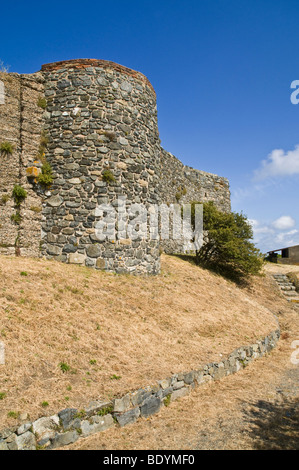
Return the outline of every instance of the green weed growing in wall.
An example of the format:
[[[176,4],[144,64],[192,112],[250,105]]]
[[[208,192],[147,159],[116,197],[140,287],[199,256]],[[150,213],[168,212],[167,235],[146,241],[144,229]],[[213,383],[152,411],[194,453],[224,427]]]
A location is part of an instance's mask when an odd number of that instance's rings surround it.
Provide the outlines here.
[[[186,195],[187,191],[187,190],[184,186],[180,186],[178,189],[178,191],[175,195],[176,200],[179,201],[182,197],[182,196]]]
[[[110,170],[104,170],[102,174],[102,180],[107,183],[115,182],[116,180],[113,174]]]
[[[38,151],[37,158],[42,164],[46,163],[45,153],[49,140],[47,132],[44,130],[42,130],[40,138],[39,148]]]
[[[38,99],[37,105],[41,108],[44,109],[46,109],[47,105],[47,100],[44,98],[40,96]]]
[[[3,205],[5,205],[7,203],[10,198],[11,197],[7,194],[5,194],[1,196],[0,204]]]
[[[27,196],[27,193],[23,187],[19,185],[15,185],[13,191],[13,195],[16,205],[19,207],[23,201],[24,201]]]
[[[47,162],[46,162],[42,165],[41,172],[40,174],[39,174],[37,179],[40,184],[44,187],[48,187],[52,184],[53,180],[53,177],[51,165]]]
[[[16,213],[11,215],[11,221],[18,225],[20,224],[22,218],[19,212],[17,211]]]
[[[0,150],[1,154],[9,155],[13,153],[14,147],[14,145],[9,142],[5,141],[0,143]]]

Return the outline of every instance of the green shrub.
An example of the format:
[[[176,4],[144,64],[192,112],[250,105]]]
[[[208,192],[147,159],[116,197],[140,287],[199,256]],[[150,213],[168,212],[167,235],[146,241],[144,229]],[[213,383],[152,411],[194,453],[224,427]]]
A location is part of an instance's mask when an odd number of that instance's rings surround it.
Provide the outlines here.
[[[44,151],[47,147],[49,142],[49,139],[47,131],[43,130],[42,129],[40,140],[40,149],[42,148]]]
[[[187,191],[187,190],[184,186],[180,186],[178,189],[177,194],[176,192],[175,197],[177,201],[178,202],[182,197],[182,196],[186,195]]]
[[[40,207],[35,206],[31,206],[30,209],[32,211],[36,213],[40,213],[42,210],[42,208]]]
[[[114,374],[109,378],[112,380],[120,380],[121,378],[121,376],[116,376],[118,375]]]
[[[63,362],[59,363],[59,366],[62,372],[64,373],[70,371],[70,366],[66,363]]]
[[[10,197],[9,195],[5,194],[6,195],[2,195],[1,200],[1,204],[5,205],[8,201]]]
[[[116,180],[113,174],[110,170],[104,170],[102,174],[102,180],[107,183],[115,182]]]
[[[44,98],[40,96],[38,99],[37,105],[41,108],[44,109],[46,109],[47,105],[47,100]]]
[[[74,416],[74,420],[75,419],[77,418],[82,419],[86,417],[86,411],[82,409],[83,410],[78,411]]]
[[[11,215],[11,221],[17,224],[18,225],[19,225],[22,219],[22,218],[19,212],[17,211],[16,213]]]
[[[111,141],[116,141],[116,136],[115,132],[111,131],[103,131],[103,134]]]
[[[52,170],[51,165],[47,162],[46,162],[42,165],[41,172],[38,176],[38,182],[44,187],[48,187],[52,184],[53,180]]]
[[[10,154],[12,154],[14,149],[14,145],[8,142],[5,141],[0,143],[0,152],[7,155]]]
[[[170,404],[171,400],[171,394],[168,394],[164,399],[164,404],[167,408]]]
[[[13,195],[15,202],[17,206],[20,206],[27,196],[27,192],[19,185],[15,185],[13,191]]]
[[[104,415],[110,414],[112,413],[114,408],[112,404],[111,406],[108,406],[101,409],[97,412],[97,415],[102,416],[106,416]]]
[[[196,252],[196,260],[197,264],[207,265],[220,273],[224,274],[237,281],[240,281],[248,275],[254,275],[259,274],[263,265],[263,257],[261,253],[252,242],[253,236],[253,232],[252,227],[246,216],[241,213],[231,212],[223,212],[217,209],[213,202],[208,202],[203,204],[203,229],[208,232],[208,240]],[[195,208],[196,202],[191,202],[191,215],[193,230],[195,223]]]
[[[40,138],[39,149],[38,148],[37,158],[40,162],[44,164],[47,163],[45,156],[45,154],[48,144],[49,140],[47,131],[43,130],[42,130]]]

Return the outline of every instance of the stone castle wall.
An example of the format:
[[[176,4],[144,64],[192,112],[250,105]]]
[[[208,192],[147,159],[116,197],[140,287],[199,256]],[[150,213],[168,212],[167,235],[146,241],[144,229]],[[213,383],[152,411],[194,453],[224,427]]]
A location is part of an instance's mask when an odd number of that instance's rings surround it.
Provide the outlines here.
[[[167,203],[188,203],[191,201],[199,201],[203,203],[209,201],[213,201],[218,209],[228,212],[231,210],[229,182],[226,178],[199,170],[186,166],[172,154],[161,148],[161,179],[160,196],[163,201]]]
[[[135,237],[123,233],[124,223],[124,209],[128,212],[139,202],[147,208],[163,203],[186,203],[192,200],[202,201],[213,200],[221,210],[230,210],[230,197],[228,181],[224,178],[187,167],[171,154],[161,148],[157,120],[156,96],[153,88],[145,76],[140,73],[111,62],[99,60],[82,59],[43,65],[41,72],[32,75],[0,74],[0,142],[10,142],[15,146],[12,154],[2,153],[0,157],[0,253],[30,256],[43,256],[65,262],[76,263],[116,272],[157,273],[160,267],[159,240],[149,240],[149,223],[150,211],[133,224]],[[110,204],[119,216],[115,229],[115,237],[109,240],[99,236],[95,228],[102,218],[96,207],[103,204]],[[45,135],[47,143],[43,157],[52,166],[53,182],[49,188],[42,188],[33,177],[41,171],[40,144]],[[12,197],[13,188],[17,183],[27,191],[27,197],[18,208]],[[182,245],[170,241],[162,244],[166,252],[182,251]],[[127,198],[123,206],[118,206],[119,197]],[[17,211],[21,217],[19,221],[12,220]],[[42,98],[47,105],[45,110],[39,103]],[[147,226],[147,239],[142,232]],[[137,217],[130,214],[129,221]],[[113,224],[107,215],[106,222]]]
[[[162,201],[167,204],[187,204],[193,201],[203,203],[212,200],[218,209],[229,213],[231,209],[229,182],[226,178],[199,170],[194,169],[185,165],[173,155],[161,148],[161,175],[160,196]],[[165,253],[179,253],[184,252],[184,242],[171,238],[168,240],[162,240],[161,244]],[[169,230],[172,231],[172,223]]]
[[[160,145],[157,122],[156,95],[146,79],[140,74],[134,75],[119,67],[115,68],[113,64],[87,60],[74,63],[55,64],[43,67],[48,117],[45,128],[50,139],[46,156],[54,171],[55,178],[43,212],[47,219],[42,224],[44,245],[42,253],[64,261],[83,263],[89,266],[95,266],[118,272],[131,271],[142,273],[157,273],[159,269],[159,250],[158,241],[147,242],[140,237],[132,239],[128,237],[120,238],[116,235],[115,240],[100,240],[95,231],[96,223],[101,220],[95,209],[100,204],[112,204],[117,211],[117,201],[119,197],[127,197],[127,212],[129,204],[142,203],[146,207],[159,202],[158,190],[160,159]],[[103,177],[105,171],[109,173],[114,180],[107,183]]]
[[[39,256],[41,213],[41,199],[35,192],[26,175],[26,168],[32,164],[38,152],[44,112],[38,105],[38,100],[43,94],[43,79],[42,74],[24,75],[0,73],[1,92],[0,109],[0,142],[10,142],[13,146],[13,154],[0,153],[0,254],[19,254],[25,256]],[[21,185],[27,192],[27,197],[18,209],[12,196],[14,185]],[[19,210],[22,219],[17,223],[12,219]]]

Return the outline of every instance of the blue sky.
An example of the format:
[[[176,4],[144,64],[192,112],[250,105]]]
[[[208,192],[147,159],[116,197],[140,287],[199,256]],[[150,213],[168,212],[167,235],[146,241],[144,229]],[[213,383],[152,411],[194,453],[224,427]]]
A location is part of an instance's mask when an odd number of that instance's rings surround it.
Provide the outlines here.
[[[298,61],[299,53],[298,0],[183,0],[162,0],[64,1],[38,2],[27,0],[1,4],[0,60],[9,65],[11,72],[28,73],[38,71],[43,63],[76,58],[94,58],[110,60],[142,72],[149,78],[157,93],[159,130],[163,147],[192,167],[225,176],[230,180],[233,210],[244,212],[253,223],[256,243],[263,252],[299,243],[298,187],[299,177],[299,106],[291,103],[291,83],[299,78]]]

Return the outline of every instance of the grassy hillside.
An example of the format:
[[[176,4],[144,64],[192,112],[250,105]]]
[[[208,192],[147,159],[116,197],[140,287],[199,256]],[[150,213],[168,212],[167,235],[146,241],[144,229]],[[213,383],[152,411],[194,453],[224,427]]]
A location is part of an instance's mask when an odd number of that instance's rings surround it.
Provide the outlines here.
[[[248,344],[277,328],[271,312],[265,306],[274,311],[279,307],[279,300],[266,279],[256,278],[247,289],[241,289],[220,277],[180,259],[164,255],[162,259],[162,274],[155,277],[138,277],[112,274],[81,267],[37,259],[0,257],[0,340],[5,344],[6,364],[0,368],[0,427],[14,424],[14,417],[20,412],[27,412],[32,420],[44,414],[50,415],[66,407],[82,407],[95,398],[109,399],[116,395],[144,386],[178,372],[191,370],[209,362],[218,361],[237,347]]]

